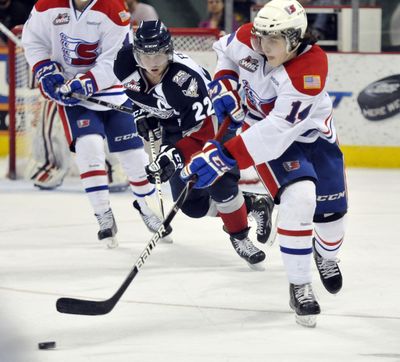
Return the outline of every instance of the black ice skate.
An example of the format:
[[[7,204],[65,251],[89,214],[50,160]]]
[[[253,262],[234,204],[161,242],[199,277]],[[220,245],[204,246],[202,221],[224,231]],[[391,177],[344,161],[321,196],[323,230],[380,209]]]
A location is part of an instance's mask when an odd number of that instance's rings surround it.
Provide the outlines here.
[[[237,233],[230,234],[230,239],[234,248],[238,255],[244,259],[252,269],[259,271],[263,271],[264,267],[262,262],[266,257],[264,252],[253,245],[252,241],[248,237],[249,229],[251,228],[247,228],[242,231]]]
[[[133,207],[138,210],[140,215],[148,230],[154,233],[158,230],[162,223],[158,216],[153,213],[150,209],[147,213],[144,213],[139,204],[136,200],[133,203]],[[168,243],[172,243],[173,242],[172,238],[168,236],[172,231],[172,230],[171,226],[168,226],[165,231],[162,235],[161,241]]]
[[[290,284],[290,290],[289,288],[290,297],[290,301],[289,306],[295,311],[296,315],[296,322],[301,325],[307,327],[316,327],[316,315],[320,314],[320,307],[317,301],[313,292],[311,283],[310,283],[300,285]]]
[[[341,290],[343,282],[342,275],[338,265],[339,260],[336,258],[331,260],[323,258],[317,251],[315,247],[315,239],[313,239],[313,250],[314,258],[322,283],[327,291],[332,294],[336,294]]]
[[[271,197],[267,195],[251,193],[247,192],[243,192],[246,204],[246,207],[250,216],[256,221],[257,225],[256,233],[257,235],[257,240],[262,243],[266,243],[271,233],[272,223],[272,213],[274,205],[274,202]]]
[[[117,232],[117,226],[111,209],[110,209],[101,215],[95,214],[99,224],[100,228],[98,232],[98,239],[105,242],[108,248],[114,248],[118,246],[118,242],[115,236]]]

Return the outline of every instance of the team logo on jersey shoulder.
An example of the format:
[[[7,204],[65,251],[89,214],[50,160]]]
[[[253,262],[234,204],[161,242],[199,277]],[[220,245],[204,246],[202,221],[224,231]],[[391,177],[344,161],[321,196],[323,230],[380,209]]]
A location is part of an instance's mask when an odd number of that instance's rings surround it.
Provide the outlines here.
[[[251,72],[255,72],[258,68],[259,64],[258,60],[251,57],[252,56],[247,56],[247,57],[240,60],[238,64],[239,64],[240,67],[246,70]]]
[[[53,24],[56,25],[61,25],[68,24],[70,20],[70,17],[68,13],[59,13],[55,19],[53,20]]]
[[[305,75],[303,76],[304,84],[304,89],[321,89],[321,79],[319,75]]]
[[[193,78],[190,82],[190,83],[187,89],[182,91],[185,96],[190,97],[196,98],[199,96],[198,93],[198,84],[196,80],[196,79]]]
[[[173,77],[172,81],[176,83],[178,86],[182,87],[182,85],[192,76],[186,72],[182,70],[178,71],[177,74]]]
[[[288,172],[292,171],[297,170],[300,168],[300,163],[297,159],[296,161],[291,161],[283,162],[283,166],[286,171]]]

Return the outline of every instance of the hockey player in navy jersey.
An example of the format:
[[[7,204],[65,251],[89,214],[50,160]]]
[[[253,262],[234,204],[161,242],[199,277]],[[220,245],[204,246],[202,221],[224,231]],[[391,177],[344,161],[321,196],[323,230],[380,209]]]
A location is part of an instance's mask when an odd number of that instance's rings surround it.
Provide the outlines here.
[[[185,184],[179,177],[179,171],[196,151],[200,151],[206,140],[214,137],[214,113],[206,85],[210,80],[209,74],[189,57],[173,50],[173,44],[170,33],[161,21],[149,21],[141,23],[134,35],[133,44],[120,50],[114,65],[114,72],[127,90],[127,94],[134,102],[136,109],[135,118],[139,134],[148,141],[150,132],[157,138],[161,137],[162,142],[158,156],[147,168],[148,175],[151,182],[155,182],[155,175],[159,173],[162,182],[169,181],[174,199],[178,196]],[[205,190],[192,190],[181,210],[187,215],[194,218],[219,215],[223,221],[225,231],[230,235],[230,239],[237,253],[255,269],[261,269],[260,264],[265,258],[264,252],[253,245],[248,236],[249,230],[247,216],[249,212],[258,216],[258,240],[266,243],[270,230],[270,212],[268,201],[265,196],[246,195],[246,201],[238,187],[239,172],[237,168],[226,174],[212,186]]]
[[[244,169],[255,164],[264,184],[279,205],[279,215],[277,223],[277,238],[290,286],[290,305],[295,312],[298,323],[311,327],[316,325],[316,315],[320,313],[320,308],[312,289],[311,259],[313,254],[323,284],[330,293],[338,293],[342,286],[342,275],[338,266],[337,254],[343,241],[345,230],[345,215],[347,211],[347,196],[343,156],[338,146],[332,112],[332,104],[326,89],[328,67],[327,56],[316,44],[310,33],[306,33],[307,21],[305,10],[296,0],[271,0],[259,11],[253,23],[245,24],[234,33],[221,38],[214,46],[218,56],[218,62],[214,80],[209,85],[215,111],[220,121],[228,114],[233,124],[240,125],[245,120],[244,132],[222,145],[215,141],[208,142],[200,153],[194,156],[181,174],[185,178],[193,174],[198,174],[197,186],[209,187],[234,166]],[[244,115],[238,92],[238,84],[243,85],[248,112]]]
[[[119,105],[129,101],[113,72],[113,61],[129,30],[130,16],[121,0],[38,0],[35,5],[23,30],[22,40],[27,60],[32,68],[41,90],[45,97],[58,103],[58,109],[70,149],[76,153],[76,161],[84,188],[99,224],[98,239],[106,242],[108,247],[117,247],[116,236],[117,228],[110,205],[108,180],[105,164],[105,153],[103,137],[107,139],[109,150],[117,155],[128,178],[137,203],[141,206],[142,216],[148,228],[152,230],[162,223],[147,204],[147,200],[156,205],[157,201],[151,202],[156,195],[154,186],[148,182],[144,168],[148,161],[148,157],[144,150],[142,140],[137,136],[133,117],[86,101],[80,101],[70,95],[73,91],[87,97],[91,96]]]

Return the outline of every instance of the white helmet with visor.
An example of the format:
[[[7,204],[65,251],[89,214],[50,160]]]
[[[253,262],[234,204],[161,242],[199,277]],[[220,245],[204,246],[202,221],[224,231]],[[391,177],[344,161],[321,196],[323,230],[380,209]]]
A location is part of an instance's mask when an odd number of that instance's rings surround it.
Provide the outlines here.
[[[286,41],[286,45],[287,53],[293,52],[299,47],[301,39],[304,37],[307,27],[307,19],[305,10],[299,2],[295,0],[271,0],[258,12],[253,22],[252,35],[251,42],[254,49],[262,54],[262,39],[266,37],[273,37],[282,36]]]

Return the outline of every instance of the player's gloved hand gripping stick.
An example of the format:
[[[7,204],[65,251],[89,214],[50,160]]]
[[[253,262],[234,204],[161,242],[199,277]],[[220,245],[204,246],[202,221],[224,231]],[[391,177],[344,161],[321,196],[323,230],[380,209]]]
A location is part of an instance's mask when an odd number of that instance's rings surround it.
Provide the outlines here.
[[[60,298],[57,300],[56,307],[59,312],[68,314],[91,315],[103,315],[108,313],[112,310],[140,270],[157,244],[166,228],[170,225],[173,219],[185,201],[189,193],[193,187],[196,181],[196,176],[189,179],[186,185],[178,197],[176,201],[159,228],[150,240],[136,261],[131,270],[119,288],[109,299],[98,301],[70,298]],[[227,129],[230,122],[228,117],[222,124],[215,138],[216,140],[220,140]]]

